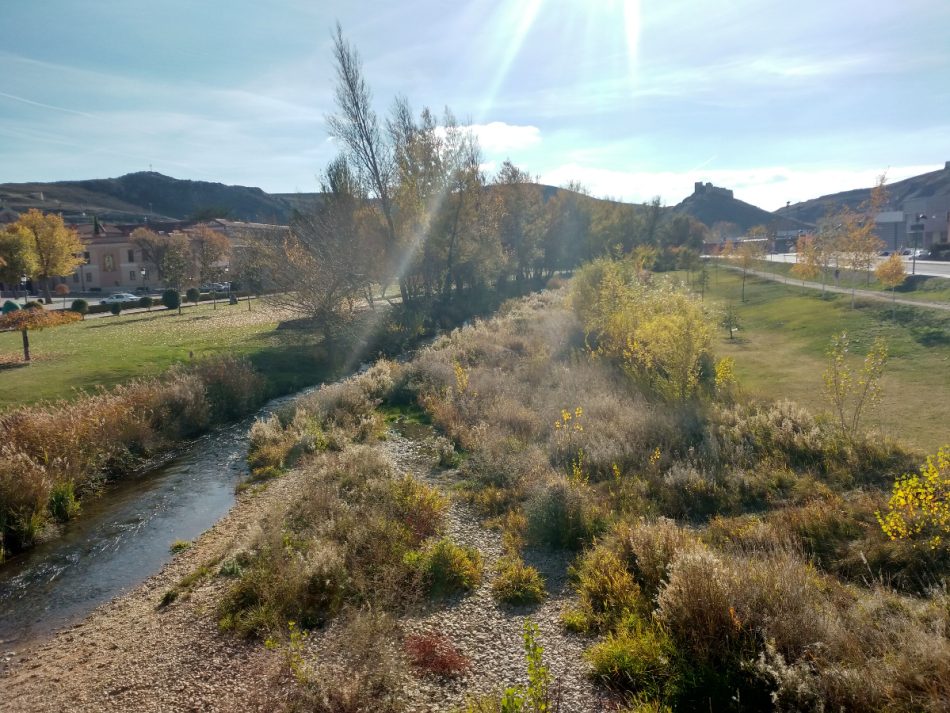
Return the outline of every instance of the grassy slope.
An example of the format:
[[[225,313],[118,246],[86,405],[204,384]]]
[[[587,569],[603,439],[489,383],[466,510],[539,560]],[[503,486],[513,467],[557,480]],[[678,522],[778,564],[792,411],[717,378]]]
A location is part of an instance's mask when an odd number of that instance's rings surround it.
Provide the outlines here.
[[[20,333],[0,333],[0,410],[19,404],[54,398],[70,397],[74,390],[114,385],[136,377],[159,373],[175,363],[187,360],[191,351],[196,358],[223,352],[245,355],[268,377],[272,391],[281,392],[316,381],[313,339],[295,332],[274,330],[282,314],[258,302],[249,313],[246,303],[234,306],[219,303],[215,311],[210,304],[187,308],[181,316],[161,311],[92,319],[58,328],[32,333],[30,341],[34,362],[28,366],[22,366],[22,346]]]
[[[822,374],[826,365],[825,351],[833,334],[846,330],[851,338],[854,351],[863,356],[875,336],[887,338],[891,357],[885,376],[882,408],[867,424],[920,449],[931,451],[950,440],[950,323],[950,318],[934,311],[899,306],[894,313],[888,304],[860,304],[856,310],[850,310],[850,297],[845,295],[823,298],[811,291],[804,295],[794,287],[749,278],[746,304],[739,304],[741,278],[731,272],[711,270],[710,292],[719,303],[732,302],[737,305],[742,327],[733,341],[720,334],[719,353],[734,356],[741,385],[748,391],[775,398],[790,398],[817,412],[828,408],[822,396]]]

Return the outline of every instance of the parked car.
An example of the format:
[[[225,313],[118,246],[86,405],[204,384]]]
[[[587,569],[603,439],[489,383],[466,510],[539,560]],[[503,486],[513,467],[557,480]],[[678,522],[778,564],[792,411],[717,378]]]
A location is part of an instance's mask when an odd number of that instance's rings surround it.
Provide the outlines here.
[[[112,304],[119,304],[138,303],[139,297],[130,293],[115,293],[107,297],[102,299],[101,304],[109,305]]]
[[[879,252],[879,256],[886,257],[891,255],[892,251],[888,250],[882,250]]]

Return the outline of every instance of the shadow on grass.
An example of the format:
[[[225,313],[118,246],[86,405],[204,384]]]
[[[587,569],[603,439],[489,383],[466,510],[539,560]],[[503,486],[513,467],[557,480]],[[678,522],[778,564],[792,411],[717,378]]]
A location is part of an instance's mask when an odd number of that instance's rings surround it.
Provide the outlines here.
[[[0,371],[9,371],[30,366],[30,362],[26,362],[21,360],[22,361],[0,361]]]

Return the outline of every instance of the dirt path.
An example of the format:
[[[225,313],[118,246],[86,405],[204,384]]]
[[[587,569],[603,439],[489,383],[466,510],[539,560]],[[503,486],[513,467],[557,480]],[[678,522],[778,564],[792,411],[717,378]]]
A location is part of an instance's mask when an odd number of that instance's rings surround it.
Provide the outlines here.
[[[447,636],[472,662],[470,673],[456,680],[423,679],[410,686],[410,711],[445,711],[464,704],[467,695],[497,692],[507,686],[527,683],[522,634],[524,619],[529,618],[538,625],[546,663],[559,683],[561,692],[561,710],[579,713],[604,710],[607,699],[585,674],[588,668],[581,655],[590,642],[584,638],[564,633],[559,622],[560,613],[572,596],[566,574],[569,555],[532,551],[525,552],[525,561],[538,568],[545,580],[549,596],[542,605],[531,607],[511,607],[497,604],[490,592],[495,564],[502,555],[501,534],[481,526],[477,517],[466,505],[455,501],[448,512],[446,534],[459,543],[478,548],[485,561],[485,577],[475,593],[436,606],[420,615],[403,619],[402,623],[408,633],[437,632]],[[424,440],[410,439],[393,432],[382,445],[397,471],[410,471],[447,490],[458,476],[457,471],[438,469],[433,448]]]

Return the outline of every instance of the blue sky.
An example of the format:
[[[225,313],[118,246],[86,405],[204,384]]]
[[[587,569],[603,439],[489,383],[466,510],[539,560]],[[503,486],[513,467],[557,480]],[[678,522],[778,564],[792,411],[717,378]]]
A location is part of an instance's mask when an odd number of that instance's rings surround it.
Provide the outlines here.
[[[319,172],[337,151],[324,125],[332,106],[331,32],[336,19],[362,56],[378,109],[385,113],[397,93],[405,94],[416,109],[449,107],[478,132],[489,171],[507,157],[552,184],[580,180],[595,194],[643,202],[658,194],[668,205],[680,201],[698,179],[733,188],[737,197],[769,209],[825,193],[868,185],[885,169],[890,181],[943,166],[950,157],[950,1],[935,0],[871,3],[848,0],[735,0],[719,3],[673,0],[470,0],[456,4],[432,0],[327,2],[296,0],[33,0],[4,3],[0,33],[0,182],[106,177],[149,168],[177,177],[259,186],[272,192],[315,191]]]

